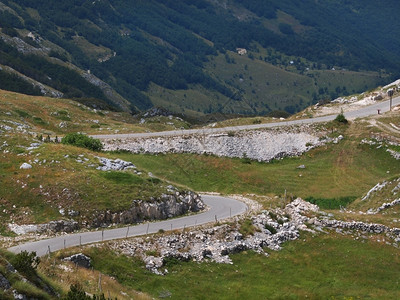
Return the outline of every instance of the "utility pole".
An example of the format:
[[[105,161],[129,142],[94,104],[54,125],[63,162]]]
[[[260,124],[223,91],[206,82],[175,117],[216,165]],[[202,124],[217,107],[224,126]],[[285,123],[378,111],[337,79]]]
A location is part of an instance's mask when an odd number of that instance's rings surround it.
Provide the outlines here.
[[[390,98],[390,111],[392,111],[392,99],[394,92],[394,88],[393,90],[392,88],[388,90],[387,93]]]

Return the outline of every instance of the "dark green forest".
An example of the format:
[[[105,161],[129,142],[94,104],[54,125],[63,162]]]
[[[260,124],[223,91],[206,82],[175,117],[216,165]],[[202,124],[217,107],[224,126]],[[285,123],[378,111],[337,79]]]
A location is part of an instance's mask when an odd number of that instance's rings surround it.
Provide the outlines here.
[[[96,98],[113,105],[112,100],[99,88],[88,82],[75,70],[67,66],[72,64],[83,70],[87,70],[108,84],[135,108],[143,110],[155,105],[149,95],[149,88],[154,84],[171,91],[200,89],[209,91],[220,103],[214,106],[204,103],[204,109],[196,109],[202,112],[213,112],[221,110],[223,99],[245,98],[250,102],[261,94],[254,88],[250,93],[218,75],[205,67],[219,55],[227,56],[226,65],[235,64],[235,59],[228,54],[236,51],[238,47],[248,49],[248,60],[274,65],[286,71],[306,76],[305,69],[328,70],[336,68],[360,72],[371,71],[389,75],[376,80],[376,85],[388,82],[400,75],[400,36],[395,33],[400,24],[395,12],[400,10],[400,3],[393,0],[374,1],[370,0],[307,0],[303,1],[291,0],[233,0],[229,1],[187,0],[149,0],[145,1],[101,0],[66,0],[62,1],[26,0],[13,1],[3,0],[6,9],[0,10],[0,25],[2,34],[21,40],[36,48],[51,47],[50,51],[40,55],[18,51],[15,46],[0,40],[0,64],[9,66],[28,77],[57,89],[69,98]],[[308,88],[309,102],[306,94],[290,96],[290,102],[275,107],[294,112],[313,102],[348,94],[352,87],[332,86],[329,90],[317,85]],[[37,95],[37,89],[30,87],[22,79],[14,80],[2,71],[0,88]],[[266,96],[262,110],[253,105],[253,113],[266,113],[273,110]],[[105,60],[99,50],[109,51],[110,55]],[[287,67],[289,58],[294,61],[294,70]],[[27,36],[28,31],[41,38],[33,39]],[[279,18],[282,12],[292,18]],[[369,82],[365,88],[373,88]],[[185,102],[182,108],[191,106]]]

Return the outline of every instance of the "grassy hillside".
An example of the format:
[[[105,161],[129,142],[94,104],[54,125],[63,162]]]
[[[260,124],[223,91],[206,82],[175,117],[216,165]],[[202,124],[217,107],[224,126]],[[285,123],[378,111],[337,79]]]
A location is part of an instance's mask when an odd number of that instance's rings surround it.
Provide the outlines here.
[[[99,156],[114,159],[118,156],[105,153],[93,152],[85,149],[53,142],[56,137],[60,140],[62,136],[69,132],[85,132],[90,133],[109,132],[144,131],[150,128],[159,129],[173,128],[187,124],[179,119],[164,117],[147,118],[145,123],[140,125],[138,120],[133,120],[128,114],[96,111],[73,101],[40,97],[35,97],[0,91],[0,133],[1,137],[0,152],[0,182],[2,187],[0,191],[1,222],[0,226],[2,233],[8,233],[7,224],[13,222],[18,224],[33,223],[42,223],[63,218],[59,209],[79,211],[80,215],[75,218],[80,221],[88,220],[95,211],[112,210],[117,211],[129,208],[133,199],[151,200],[151,198],[166,192],[166,183],[150,177],[140,169],[122,172],[104,172],[96,169],[99,165]],[[24,170],[19,167],[24,163],[29,163],[33,168]],[[46,142],[47,137],[51,138],[52,142]],[[134,121],[134,125],[125,121]],[[39,140],[40,135],[43,139]]]
[[[53,138],[57,135],[63,135],[70,132],[82,132],[90,134],[135,132],[171,130],[183,127],[188,128],[189,124],[178,118],[158,117],[149,117],[144,119],[140,125],[141,117],[133,117],[129,113],[123,112],[116,112],[91,108],[78,102],[65,99],[61,99],[44,97],[34,97],[16,93],[0,90],[0,120],[1,124],[15,128],[19,126],[11,122],[16,122],[28,126],[26,131],[32,131],[36,133],[40,133],[45,136],[48,134]]]

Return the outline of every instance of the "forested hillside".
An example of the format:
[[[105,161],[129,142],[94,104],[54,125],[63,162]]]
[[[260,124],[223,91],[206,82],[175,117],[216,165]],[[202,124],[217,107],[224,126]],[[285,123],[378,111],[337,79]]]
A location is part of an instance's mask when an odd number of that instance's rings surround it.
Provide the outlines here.
[[[400,4],[393,0],[375,1],[369,0],[307,1],[287,0],[150,0],[146,1],[94,0],[86,1],[2,0],[0,4],[0,88],[31,94],[61,95],[84,102],[97,100],[119,109],[135,111],[148,109],[153,106],[163,106],[173,111],[194,115],[218,112],[231,113],[264,114],[276,110],[284,110],[293,113],[312,103],[362,91],[390,81],[400,74],[400,36],[395,34],[400,22],[394,13]],[[241,56],[237,48],[247,49]]]

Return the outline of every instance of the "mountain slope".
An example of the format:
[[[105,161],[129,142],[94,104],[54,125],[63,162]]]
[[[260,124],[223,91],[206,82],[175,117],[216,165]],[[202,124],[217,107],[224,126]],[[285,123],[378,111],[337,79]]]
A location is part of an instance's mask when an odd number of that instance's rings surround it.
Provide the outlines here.
[[[93,97],[119,109],[135,112],[159,104],[190,115],[199,115],[212,112],[260,114],[275,110],[299,111],[310,103],[371,88],[390,81],[390,75],[400,74],[399,54],[400,40],[392,31],[400,22],[390,13],[399,3],[387,0],[384,5],[374,5],[373,1],[304,1],[300,3],[294,0],[276,1],[209,0],[183,1],[128,1],[109,0],[87,1],[7,1],[0,1],[0,64],[1,88],[32,94],[50,94],[87,101]],[[273,64],[276,68],[275,73],[290,73],[286,75],[277,75],[277,84],[281,89],[243,87],[237,82],[240,75],[230,68],[240,59],[243,65],[258,65],[254,77],[260,78],[269,75]],[[341,70],[340,76],[345,84],[329,85],[326,80],[309,80],[326,74],[332,68]],[[352,70],[355,83],[347,80],[344,68]],[[247,53],[239,58],[236,48],[245,48]],[[161,90],[171,94],[170,99],[156,90]],[[225,59],[213,65],[213,61],[225,55]],[[291,88],[296,81],[302,88]],[[256,84],[268,86],[270,80]],[[375,71],[367,74],[369,79],[365,81],[365,71]],[[228,70],[227,74],[221,75],[219,70]],[[380,22],[384,16],[387,22]]]

